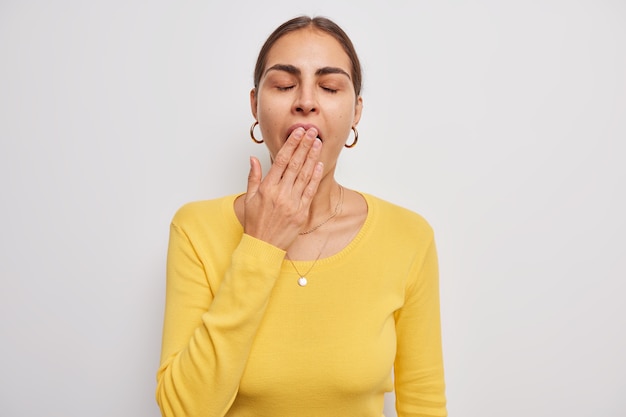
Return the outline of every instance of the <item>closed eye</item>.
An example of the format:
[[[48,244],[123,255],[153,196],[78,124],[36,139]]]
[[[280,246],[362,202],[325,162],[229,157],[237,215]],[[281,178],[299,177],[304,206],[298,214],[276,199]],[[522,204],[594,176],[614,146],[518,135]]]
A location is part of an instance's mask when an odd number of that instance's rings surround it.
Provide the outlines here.
[[[337,91],[339,90],[328,87],[326,87],[322,86],[321,88],[325,91],[333,94],[336,93],[337,93]]]
[[[289,85],[291,86],[281,86],[275,87],[280,91],[286,91],[290,90],[294,88],[294,85]]]

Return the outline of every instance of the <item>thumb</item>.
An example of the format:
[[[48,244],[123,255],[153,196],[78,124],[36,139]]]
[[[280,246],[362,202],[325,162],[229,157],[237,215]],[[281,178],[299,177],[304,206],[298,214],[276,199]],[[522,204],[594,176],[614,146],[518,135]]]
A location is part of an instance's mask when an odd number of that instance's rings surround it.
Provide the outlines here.
[[[260,161],[256,157],[252,156],[250,158],[250,170],[248,175],[247,192],[247,197],[249,198],[253,196],[257,191],[260,185],[262,177],[262,171]]]

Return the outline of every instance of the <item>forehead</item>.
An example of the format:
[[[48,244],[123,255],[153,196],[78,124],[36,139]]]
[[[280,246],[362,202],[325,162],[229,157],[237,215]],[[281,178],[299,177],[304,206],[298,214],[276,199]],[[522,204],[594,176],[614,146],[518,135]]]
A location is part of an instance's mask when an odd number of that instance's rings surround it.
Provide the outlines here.
[[[350,75],[351,73],[351,63],[347,54],[339,42],[331,35],[322,31],[312,28],[307,28],[291,32],[283,36],[276,41],[269,51],[266,63],[264,70],[278,64],[284,64],[293,65],[303,70],[310,70],[314,71],[320,68],[327,67],[336,67],[341,68]]]

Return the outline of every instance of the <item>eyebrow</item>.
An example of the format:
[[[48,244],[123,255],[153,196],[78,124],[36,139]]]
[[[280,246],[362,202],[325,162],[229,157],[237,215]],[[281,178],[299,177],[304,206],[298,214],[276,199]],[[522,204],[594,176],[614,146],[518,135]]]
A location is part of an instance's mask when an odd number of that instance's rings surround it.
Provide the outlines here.
[[[276,64],[269,68],[265,71],[265,75],[266,75],[273,70],[286,72],[290,74],[298,76],[301,75],[301,70],[293,65],[281,64]],[[342,69],[338,67],[327,67],[329,66],[318,69],[315,73],[316,77],[317,76],[328,74],[342,74],[351,79],[350,75]]]

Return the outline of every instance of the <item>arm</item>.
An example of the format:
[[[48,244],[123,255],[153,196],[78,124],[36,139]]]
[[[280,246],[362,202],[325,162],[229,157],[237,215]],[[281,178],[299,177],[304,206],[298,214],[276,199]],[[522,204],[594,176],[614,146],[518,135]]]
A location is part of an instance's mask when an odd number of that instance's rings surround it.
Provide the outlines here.
[[[395,371],[396,408],[399,417],[447,417],[440,325],[438,264],[434,240],[430,239],[423,257],[418,257],[413,265],[407,286],[404,305],[396,314],[397,348]]]
[[[179,212],[172,223],[168,255],[166,303],[161,364],[157,376],[157,401],[164,417],[220,417],[226,414],[235,399],[251,348],[281,266],[286,249],[297,236],[308,215],[311,201],[316,192],[322,176],[323,165],[318,162],[321,146],[316,129],[295,129],[278,154],[266,177],[262,180],[260,162],[252,157],[244,208],[244,235],[232,254],[227,252],[218,254],[219,249],[196,248],[179,223],[184,224],[184,215]],[[218,277],[207,277],[207,271],[212,271],[212,265],[203,265],[202,261],[222,263],[230,257],[230,264],[221,268]],[[216,283],[211,289],[209,282]],[[190,229],[196,230],[192,222]]]
[[[157,400],[163,416],[173,417],[188,416],[224,416],[235,398],[254,338],[261,321],[284,255],[283,251],[245,234],[232,255],[231,263],[219,288],[213,296],[202,265],[193,246],[181,228],[172,224],[168,254],[166,303],[161,364],[157,376]]]

